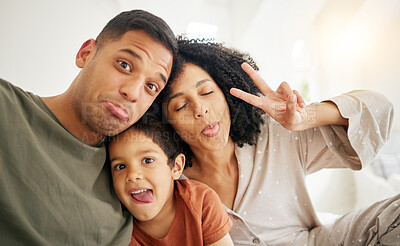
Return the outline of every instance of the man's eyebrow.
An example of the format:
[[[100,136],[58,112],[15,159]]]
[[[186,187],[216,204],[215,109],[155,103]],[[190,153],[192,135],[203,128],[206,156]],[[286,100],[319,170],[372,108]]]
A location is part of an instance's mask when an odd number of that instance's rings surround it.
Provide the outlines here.
[[[127,53],[135,57],[140,60],[142,60],[142,57],[135,52],[130,49],[121,49],[120,51]]]
[[[166,78],[161,72],[160,75],[160,76],[164,83],[165,85],[167,83],[167,79]]]
[[[127,53],[133,56],[134,57],[135,57],[141,61],[142,61],[142,57],[135,52],[130,49],[121,49],[120,51]],[[161,73],[160,72],[160,76],[162,80],[164,83],[165,85],[167,82],[167,78]]]

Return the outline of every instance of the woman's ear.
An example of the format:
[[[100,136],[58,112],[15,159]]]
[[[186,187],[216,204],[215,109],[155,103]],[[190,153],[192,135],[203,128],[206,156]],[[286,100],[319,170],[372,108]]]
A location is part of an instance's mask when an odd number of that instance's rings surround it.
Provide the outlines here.
[[[94,39],[90,39],[83,43],[76,56],[76,64],[79,68],[83,68],[83,67],[86,63],[87,62],[89,57],[92,53],[94,54],[96,48],[96,44]]]
[[[185,163],[185,155],[181,153],[175,158],[174,168],[173,166],[172,170],[172,177],[174,180],[178,180],[180,177],[184,169]]]

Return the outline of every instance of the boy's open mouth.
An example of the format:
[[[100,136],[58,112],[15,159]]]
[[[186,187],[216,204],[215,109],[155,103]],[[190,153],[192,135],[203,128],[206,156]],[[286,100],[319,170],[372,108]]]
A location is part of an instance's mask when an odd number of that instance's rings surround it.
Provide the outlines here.
[[[153,191],[150,189],[141,189],[139,190],[131,191],[130,194],[134,201],[140,203],[150,203],[154,201]]]

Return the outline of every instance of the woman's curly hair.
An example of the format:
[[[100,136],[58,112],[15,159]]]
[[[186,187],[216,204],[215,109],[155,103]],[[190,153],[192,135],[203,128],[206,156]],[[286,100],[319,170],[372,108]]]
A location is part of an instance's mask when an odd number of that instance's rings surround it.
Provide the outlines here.
[[[166,100],[172,91],[171,87],[174,83],[184,71],[184,64],[189,63],[199,66],[207,72],[213,79],[223,92],[229,107],[231,122],[230,137],[239,147],[243,147],[244,144],[255,145],[258,136],[261,132],[260,128],[263,123],[262,114],[265,114],[262,110],[247,103],[233,96],[229,92],[231,88],[237,88],[257,96],[262,96],[261,92],[244,70],[240,67],[243,62],[248,63],[253,69],[257,71],[258,67],[250,55],[231,48],[227,48],[220,43],[209,42],[199,39],[188,39],[182,36],[178,38],[178,60],[174,62],[175,64],[167,85],[160,95],[157,99],[159,105]],[[187,165],[191,166],[190,160],[192,155],[189,146],[184,146],[187,160]]]

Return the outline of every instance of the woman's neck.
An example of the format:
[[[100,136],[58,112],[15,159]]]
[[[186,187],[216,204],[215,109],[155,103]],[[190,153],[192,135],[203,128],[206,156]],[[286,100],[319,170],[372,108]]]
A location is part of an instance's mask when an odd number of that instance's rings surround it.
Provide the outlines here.
[[[185,169],[184,173],[187,177],[204,183],[211,187],[219,196],[224,205],[232,209],[238,186],[238,166],[236,157],[234,152],[235,148],[235,143],[230,139],[225,147],[221,150],[210,152],[212,151],[204,151],[192,150],[194,155],[192,159],[193,166],[189,168]]]
[[[224,148],[220,150],[214,151],[208,151],[196,149],[192,149],[193,154],[192,159],[193,166],[197,171],[205,174],[210,173],[221,172],[232,167],[232,166],[236,166],[237,163],[235,163],[236,158],[234,152],[235,146],[234,142],[230,138]]]

